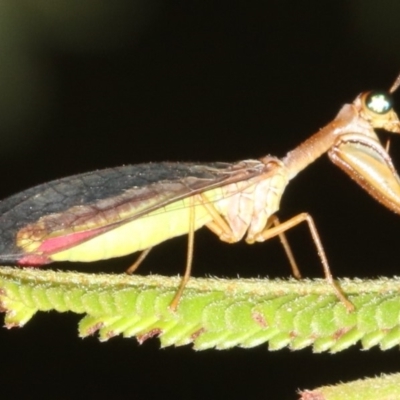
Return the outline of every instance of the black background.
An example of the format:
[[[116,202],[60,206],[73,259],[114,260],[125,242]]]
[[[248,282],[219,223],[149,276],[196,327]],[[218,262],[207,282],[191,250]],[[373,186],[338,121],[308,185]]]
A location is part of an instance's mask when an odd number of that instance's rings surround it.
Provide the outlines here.
[[[0,35],[0,125],[1,198],[39,183],[85,171],[130,163],[157,161],[233,161],[271,154],[281,156],[332,119],[343,103],[352,101],[360,91],[389,87],[400,70],[399,28],[395,24],[400,7],[371,1],[299,2],[202,2],[122,1],[84,5],[72,2],[24,3],[4,2]],[[364,353],[355,347],[336,355],[312,354],[312,350],[268,352],[266,345],[248,350],[194,352],[190,347],[160,349],[157,338],[138,346],[135,339],[115,338],[104,344],[93,338],[79,340],[75,329],[80,316],[41,312],[22,329],[0,330],[0,387],[3,395],[48,397],[62,399],[95,397],[134,398],[263,398],[295,399],[297,389],[398,371],[400,365],[398,348],[385,352],[375,349]],[[398,275],[398,242],[399,218],[374,201],[324,156],[295,178],[284,194],[279,215],[283,220],[303,211],[311,212],[316,222],[336,277],[369,277]],[[276,240],[260,245],[224,244],[206,230],[197,233],[194,275],[287,277],[290,271],[282,251]],[[166,242],[155,249],[139,273],[182,274],[186,247],[185,237]],[[299,227],[288,234],[304,276],[322,277],[319,261],[306,227]],[[57,268],[121,272],[135,257],[87,265],[59,264]],[[393,138],[391,152],[395,164],[400,165],[400,140]]]

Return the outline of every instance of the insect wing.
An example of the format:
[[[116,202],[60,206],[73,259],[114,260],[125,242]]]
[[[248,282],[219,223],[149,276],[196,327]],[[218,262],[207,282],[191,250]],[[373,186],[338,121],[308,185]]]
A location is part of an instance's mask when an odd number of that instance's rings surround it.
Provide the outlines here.
[[[96,171],[65,178],[43,184],[14,195],[0,203],[0,262],[5,264],[41,265],[52,261],[47,257],[53,253],[72,247],[158,209],[178,200],[212,188],[246,179],[259,174],[264,163],[254,162],[196,164],[192,163],[155,163],[126,166]]]

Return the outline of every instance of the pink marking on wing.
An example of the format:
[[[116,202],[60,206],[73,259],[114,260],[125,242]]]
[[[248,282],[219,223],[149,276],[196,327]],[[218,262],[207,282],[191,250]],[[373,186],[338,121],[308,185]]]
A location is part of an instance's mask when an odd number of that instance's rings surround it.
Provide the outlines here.
[[[46,256],[42,255],[33,254],[29,254],[24,256],[18,260],[17,264],[21,266],[38,267],[49,263],[53,261],[52,260]]]
[[[56,237],[44,240],[42,244],[38,248],[36,251],[41,253],[48,254],[53,254],[59,251],[67,249],[79,244],[106,231],[108,228],[101,228],[75,233],[68,234],[63,236]]]

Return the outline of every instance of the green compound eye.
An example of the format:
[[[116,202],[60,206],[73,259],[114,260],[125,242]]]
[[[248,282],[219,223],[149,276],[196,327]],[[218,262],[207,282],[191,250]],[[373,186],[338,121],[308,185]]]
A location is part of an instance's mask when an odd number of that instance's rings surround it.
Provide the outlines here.
[[[386,92],[372,91],[366,96],[365,100],[365,104],[368,109],[373,112],[379,114],[385,114],[391,110],[393,106],[393,99],[390,94]]]

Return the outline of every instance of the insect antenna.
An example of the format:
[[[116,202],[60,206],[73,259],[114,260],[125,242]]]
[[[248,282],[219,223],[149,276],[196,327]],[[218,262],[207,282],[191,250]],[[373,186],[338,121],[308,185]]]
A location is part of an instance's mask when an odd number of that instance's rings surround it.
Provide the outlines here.
[[[389,90],[390,95],[391,94],[395,92],[398,88],[400,85],[400,74],[399,74],[393,83]],[[391,142],[391,138],[389,136],[386,141],[385,148],[386,152],[389,152]]]
[[[392,93],[396,91],[400,84],[400,73],[397,77],[389,90],[389,93]]]

